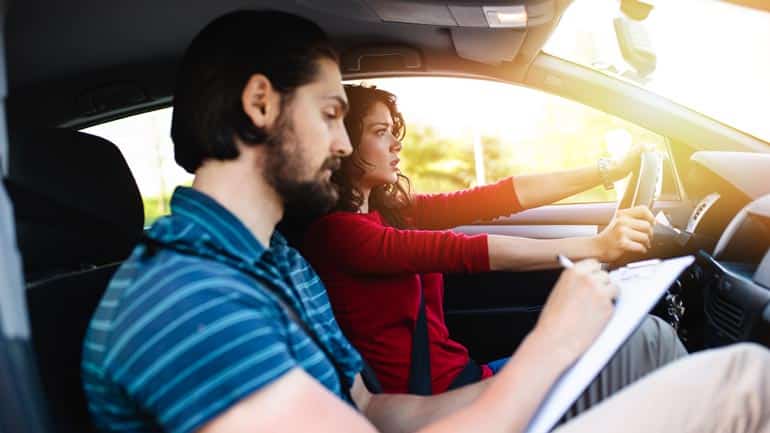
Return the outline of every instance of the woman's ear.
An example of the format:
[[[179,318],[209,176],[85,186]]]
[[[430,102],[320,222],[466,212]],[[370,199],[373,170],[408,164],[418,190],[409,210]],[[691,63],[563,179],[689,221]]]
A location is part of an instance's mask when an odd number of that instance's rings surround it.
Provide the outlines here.
[[[276,118],[280,108],[280,95],[272,86],[271,82],[267,77],[261,74],[254,74],[249,79],[242,92],[241,99],[243,110],[257,128],[263,128],[270,127]]]

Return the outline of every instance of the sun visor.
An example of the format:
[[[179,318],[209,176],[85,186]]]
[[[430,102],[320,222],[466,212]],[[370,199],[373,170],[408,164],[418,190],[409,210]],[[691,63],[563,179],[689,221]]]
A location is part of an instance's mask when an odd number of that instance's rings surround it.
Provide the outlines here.
[[[545,42],[571,0],[340,0],[329,0],[334,7],[328,7],[329,2],[316,2],[308,0],[296,0],[303,6],[353,20],[385,24],[407,24],[447,29],[457,55],[462,58],[487,64],[496,64],[518,60],[525,64],[531,61]],[[397,44],[403,41],[383,41]]]
[[[458,56],[466,59],[489,64],[496,64],[506,61],[511,61],[517,56],[527,34],[526,30],[498,30],[474,28],[450,28],[453,43]]]
[[[311,9],[322,11],[350,19],[391,23],[414,24],[447,27],[494,28],[513,28],[524,29],[551,23],[557,15],[557,10],[563,10],[562,3],[569,3],[570,0],[427,0],[330,0],[323,2],[307,0],[295,0],[300,4]]]

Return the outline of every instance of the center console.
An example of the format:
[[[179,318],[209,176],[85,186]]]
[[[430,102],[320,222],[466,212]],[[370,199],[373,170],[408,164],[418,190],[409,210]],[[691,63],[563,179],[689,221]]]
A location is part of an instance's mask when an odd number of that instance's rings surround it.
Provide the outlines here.
[[[770,194],[752,202],[741,210],[725,229],[712,254],[702,251],[697,253],[696,262],[680,280],[684,291],[691,293],[702,293],[703,317],[705,325],[701,338],[704,347],[716,347],[740,341],[754,341],[770,347]]]

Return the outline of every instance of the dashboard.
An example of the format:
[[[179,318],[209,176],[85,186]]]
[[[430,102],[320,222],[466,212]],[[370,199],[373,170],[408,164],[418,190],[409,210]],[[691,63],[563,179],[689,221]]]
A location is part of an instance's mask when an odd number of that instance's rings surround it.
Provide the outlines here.
[[[770,154],[730,152],[697,152],[690,158],[693,166],[688,181],[698,201],[683,228],[689,247],[687,253],[696,253],[696,261],[690,269],[682,275],[676,285],[689,310],[685,316],[691,335],[687,336],[696,349],[720,346],[740,341],[755,341],[770,347]]]
[[[731,219],[747,204],[770,192],[770,154],[739,152],[702,151],[694,153],[691,158],[692,167],[688,176],[688,192],[692,198],[698,201],[686,224],[686,231],[704,237],[708,237],[715,244],[721,237]]]

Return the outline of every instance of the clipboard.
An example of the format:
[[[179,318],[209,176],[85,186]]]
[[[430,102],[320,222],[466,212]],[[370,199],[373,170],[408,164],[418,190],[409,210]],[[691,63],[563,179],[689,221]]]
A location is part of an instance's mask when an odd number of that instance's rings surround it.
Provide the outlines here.
[[[639,325],[649,312],[681,273],[694,262],[694,256],[686,256],[662,261],[650,261],[631,263],[610,273],[610,278],[620,289],[613,315],[605,328],[596,340],[581,357],[564,372],[553,385],[528,425],[525,433],[545,433],[551,430]]]

